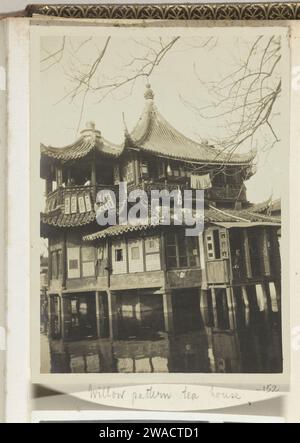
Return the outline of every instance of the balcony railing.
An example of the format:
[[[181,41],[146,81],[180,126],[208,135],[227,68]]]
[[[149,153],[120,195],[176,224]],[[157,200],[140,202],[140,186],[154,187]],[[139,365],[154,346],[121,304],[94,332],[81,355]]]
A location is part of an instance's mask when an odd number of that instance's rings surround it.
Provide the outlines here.
[[[75,185],[62,187],[58,188],[47,195],[46,212],[50,212],[62,207],[65,203],[65,197],[75,195],[79,196],[87,193],[90,195],[91,203],[94,206],[96,194],[101,190],[108,189],[116,191],[116,196],[118,199],[118,194],[117,185],[106,185],[98,184],[94,186]],[[227,185],[223,187],[215,187],[205,190],[205,198],[209,200],[218,201],[222,200],[226,201],[236,201],[234,200],[242,201],[246,200],[246,194],[245,187],[231,187]],[[127,189],[128,193],[134,190],[143,189],[148,195],[154,190],[160,191],[165,190],[170,192],[177,190],[183,191],[190,189],[189,185],[181,183],[160,182],[143,182],[139,184],[128,184]]]
[[[63,208],[65,204],[65,199],[68,195],[70,198],[73,196],[89,195],[92,207],[94,205],[96,196],[100,190],[109,189],[113,190],[115,189],[114,185],[106,185],[98,184],[94,186],[88,185],[87,186],[81,185],[74,185],[70,186],[60,187],[48,194],[46,198],[46,213],[53,211],[59,208]]]
[[[246,201],[246,189],[244,185],[237,187],[228,186],[218,187],[213,186],[212,188],[205,190],[205,198],[211,200],[229,200],[236,201],[234,200],[242,201]],[[164,182],[142,182],[144,183],[128,185],[128,192],[130,192],[137,189],[141,189],[149,193],[153,190],[159,190],[157,191],[166,190],[170,192],[174,190],[178,190],[182,191],[191,189],[190,186],[181,182],[176,183]]]

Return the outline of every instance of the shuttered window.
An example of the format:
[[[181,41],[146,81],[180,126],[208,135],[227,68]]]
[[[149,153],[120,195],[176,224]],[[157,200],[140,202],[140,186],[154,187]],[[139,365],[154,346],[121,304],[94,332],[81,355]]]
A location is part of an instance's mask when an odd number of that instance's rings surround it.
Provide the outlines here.
[[[180,232],[167,233],[166,238],[166,262],[168,268],[177,268],[196,267],[200,266],[199,247],[198,241],[198,237],[187,237],[184,231]]]
[[[206,243],[206,252],[208,260],[213,260],[224,259],[228,258],[228,242],[227,233],[225,229],[221,229],[215,228],[217,229],[211,229],[207,231],[205,235]]]

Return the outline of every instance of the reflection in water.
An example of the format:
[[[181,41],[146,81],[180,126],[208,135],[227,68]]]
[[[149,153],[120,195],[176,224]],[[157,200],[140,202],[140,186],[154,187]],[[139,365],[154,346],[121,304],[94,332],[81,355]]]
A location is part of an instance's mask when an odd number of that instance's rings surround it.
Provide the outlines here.
[[[196,372],[203,373],[217,372],[222,373],[245,373],[282,372],[281,350],[279,345],[281,336],[275,317],[271,327],[267,327],[263,320],[236,330],[222,330],[210,327],[202,327],[201,330],[178,334],[167,334],[160,331],[149,338],[140,339],[136,337],[132,339],[113,340],[108,338],[104,339],[90,339],[75,341],[58,340],[48,339],[44,334],[41,343],[42,361],[45,362],[48,354],[49,367],[43,366],[42,371],[54,373],[163,373],[173,372],[190,373]]]

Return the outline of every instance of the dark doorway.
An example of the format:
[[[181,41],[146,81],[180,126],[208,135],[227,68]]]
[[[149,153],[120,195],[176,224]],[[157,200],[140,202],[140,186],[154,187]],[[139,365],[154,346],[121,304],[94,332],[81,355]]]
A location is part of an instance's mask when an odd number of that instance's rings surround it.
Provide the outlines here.
[[[245,260],[244,247],[243,242],[244,242],[242,229],[230,229],[230,245],[232,265],[233,272],[233,276],[234,280],[238,281],[246,277],[246,271]]]
[[[262,259],[261,252],[260,248],[261,238],[260,232],[256,229],[249,229],[248,232],[249,248],[251,267],[252,273],[252,277],[257,277],[261,275],[262,275]]]

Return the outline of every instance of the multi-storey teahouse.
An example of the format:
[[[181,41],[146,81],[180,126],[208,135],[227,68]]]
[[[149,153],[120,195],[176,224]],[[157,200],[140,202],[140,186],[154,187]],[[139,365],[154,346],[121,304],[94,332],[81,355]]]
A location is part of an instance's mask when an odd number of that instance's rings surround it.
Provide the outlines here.
[[[222,361],[220,371],[243,371],[243,358],[247,359],[247,370],[253,357],[253,371],[281,371],[281,350],[274,340],[280,336],[281,300],[281,286],[280,255],[277,234],[281,219],[259,213],[247,200],[244,182],[255,173],[253,163],[255,153],[243,154],[221,152],[206,142],[196,142],[179,133],[159,112],[154,103],[154,94],[148,84],[145,96],[145,110],[131,134],[126,129],[123,144],[118,146],[107,141],[93,123],[88,124],[76,142],[62,148],[41,145],[41,175],[46,183],[46,209],[41,215],[41,235],[49,239],[49,307],[51,336],[65,340],[76,340],[84,338],[109,338],[114,340],[149,337],[153,334],[182,334],[188,331],[205,330],[208,338],[208,347]],[[152,190],[205,189],[205,223],[203,232],[196,236],[185,236],[185,226],[126,224],[102,227],[96,222],[95,204],[96,194],[103,189],[115,190],[121,181],[127,183],[128,191],[141,188],[149,194]]]

